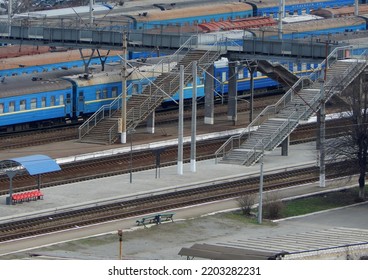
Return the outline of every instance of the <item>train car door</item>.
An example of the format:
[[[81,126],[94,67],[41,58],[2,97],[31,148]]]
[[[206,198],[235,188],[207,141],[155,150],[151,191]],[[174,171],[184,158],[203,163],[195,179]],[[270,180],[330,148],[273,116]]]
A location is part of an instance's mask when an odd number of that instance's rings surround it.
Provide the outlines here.
[[[78,104],[77,109],[78,107],[78,112],[79,114],[83,114],[84,110],[85,100],[84,93],[83,91],[79,91],[78,96]]]
[[[68,114],[70,118],[72,115],[72,105],[71,94],[69,93],[66,94],[65,107],[65,112],[67,116]]]

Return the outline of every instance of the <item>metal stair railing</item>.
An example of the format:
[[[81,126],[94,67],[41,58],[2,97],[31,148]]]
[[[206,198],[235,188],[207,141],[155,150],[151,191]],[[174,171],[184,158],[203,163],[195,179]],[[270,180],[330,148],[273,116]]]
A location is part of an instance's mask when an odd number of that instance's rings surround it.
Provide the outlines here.
[[[347,85],[357,77],[366,66],[367,64],[367,51],[362,52],[358,57],[354,58],[355,62],[351,62],[351,65],[345,69],[343,73],[338,75],[333,76],[330,80],[326,82],[325,88],[328,89],[326,96],[326,100],[328,100],[331,96],[335,94],[335,92],[340,92],[345,89]]]
[[[134,127],[155,108],[160,104],[161,104],[163,100],[166,93],[163,88],[166,84],[165,81],[170,80],[169,87],[169,96],[178,91],[173,92],[172,85],[173,81],[176,77],[172,78],[172,75],[176,74],[169,72],[167,76],[162,80],[161,80],[159,85],[155,85],[155,90],[149,90],[149,94],[142,104],[140,104],[138,108],[136,107],[130,108],[127,112],[126,116],[127,120],[127,128]],[[174,55],[182,55],[182,50],[187,49],[184,56],[192,49],[192,40],[196,39],[195,35],[189,38],[181,47],[181,48],[176,51]]]
[[[289,103],[293,98],[293,93],[298,91],[303,88],[303,81],[306,80],[312,82],[323,76],[324,71],[324,67],[330,67],[339,60],[349,57],[350,59],[350,53],[346,53],[354,49],[354,46],[345,46],[341,47],[335,48],[330,54],[320,65],[318,69],[308,76],[301,77],[285,95],[274,105],[267,106],[247,128],[241,134],[230,137],[215,153],[216,163],[218,162],[218,157],[224,157],[227,153],[235,148],[239,148],[244,141],[252,136],[252,128],[257,127],[272,117]],[[313,113],[313,109],[317,109],[318,105],[319,105],[320,95],[318,95],[312,99],[311,103],[295,121],[297,124],[301,118],[304,118]],[[358,64],[358,62],[345,69],[344,73],[350,73]],[[348,75],[344,75],[344,79],[340,79],[339,84],[345,80]],[[331,85],[336,85],[333,81],[329,81]],[[358,73],[364,66],[357,70]],[[289,117],[287,123],[289,123],[290,119]]]
[[[103,119],[112,117],[113,114],[121,108],[122,92],[108,105],[103,105],[89,118],[78,128],[79,134],[79,140],[80,140]],[[170,66],[173,61],[179,61],[179,56],[183,55],[182,53],[186,48],[185,54],[189,52],[193,44],[193,40],[196,45],[196,36],[191,36],[174,54],[168,57],[165,57],[158,63],[153,67],[153,71],[155,71],[156,67],[163,67],[164,62],[168,64],[168,69],[170,72]],[[127,91],[128,91],[132,85],[127,86]],[[141,80],[147,79],[145,76]],[[109,130],[113,131],[113,127]]]
[[[79,134],[79,140],[80,140],[94,127],[101,121],[105,118],[109,118],[110,117],[121,107],[120,102],[121,104],[122,94],[121,94],[115,98],[110,104],[101,106],[97,111],[93,114],[78,128]],[[131,88],[132,84],[127,87],[127,90]]]
[[[304,83],[310,85],[311,81],[308,76],[303,76],[290,88],[276,104],[270,105],[265,108],[247,127],[245,130],[238,135],[235,135],[229,138],[215,153],[216,163],[218,157],[222,157],[229,151],[235,148],[239,148],[244,141],[252,136],[253,129],[259,126],[267,120],[273,117],[284,108],[285,108],[288,103],[293,99],[294,92],[298,91],[304,87]]]
[[[257,153],[259,150],[259,143],[262,143],[262,153],[266,150],[271,150],[276,146],[281,143],[283,139],[287,136],[290,130],[291,130],[297,125],[298,121],[298,112],[296,109],[288,118],[288,119],[283,122],[271,135],[266,136],[259,140],[253,149],[248,153],[248,157],[241,163],[244,165],[250,165],[257,160],[256,155],[257,157]]]
[[[151,91],[147,99],[137,108],[131,108],[127,113],[127,118],[128,122],[134,126],[136,124],[158,106],[161,104],[164,98],[164,95],[159,93],[165,93],[162,87],[166,84],[163,82],[161,82],[161,86],[157,87],[153,92]],[[201,57],[198,61],[198,65],[208,64],[213,62],[219,55],[222,48],[216,45],[211,48],[204,54]],[[166,80],[170,80],[167,92],[166,92],[170,97],[179,90],[180,82],[179,80],[180,78],[179,72],[169,73],[165,79]],[[189,73],[186,75],[184,75],[184,84],[188,83],[193,79],[191,74],[193,62],[190,62],[184,69],[184,73]],[[213,51],[215,48],[216,52]]]
[[[127,113],[127,125],[128,127],[136,125],[153,110],[162,103],[164,98],[165,94],[173,95],[179,88],[179,73],[172,73],[166,77],[165,80],[170,80],[168,89],[168,93],[163,91],[162,86],[165,86],[165,83],[161,83],[161,86],[150,92],[150,93],[144,101],[138,107],[134,107],[130,109]],[[192,67],[192,61],[185,69],[184,71]],[[191,78],[187,76],[185,83],[189,81]],[[129,122],[129,126],[128,125]]]

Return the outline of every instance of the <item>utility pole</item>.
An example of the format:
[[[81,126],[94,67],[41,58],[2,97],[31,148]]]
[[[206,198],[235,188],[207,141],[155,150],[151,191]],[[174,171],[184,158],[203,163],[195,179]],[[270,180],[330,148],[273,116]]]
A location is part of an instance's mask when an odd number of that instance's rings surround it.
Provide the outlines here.
[[[355,0],[355,4],[354,15],[357,16],[359,15],[359,0]]]
[[[92,28],[93,24],[93,8],[94,0],[90,0],[89,3],[89,14],[90,24],[90,28]]]
[[[11,35],[11,31],[12,17],[11,19],[12,13],[12,4],[13,0],[8,0],[8,26],[9,38]]]
[[[197,61],[194,61],[193,64],[192,73],[193,77],[192,98],[192,111],[191,140],[191,157],[190,161],[191,165],[190,164],[192,172],[196,172],[196,128],[197,108]]]
[[[255,62],[251,62],[248,66],[248,69],[250,77],[250,92],[251,90],[250,99],[250,105],[249,118],[249,122],[250,124],[253,120],[254,106],[254,72],[256,71],[257,65],[256,63]],[[254,65],[253,65],[254,63],[256,64]]]
[[[284,16],[285,7],[285,3],[284,1],[286,0],[280,0],[279,5],[279,24],[278,29],[279,37],[280,41],[282,39],[283,29],[283,25],[282,20]]]
[[[126,88],[127,68],[127,60],[126,62],[127,56],[127,36],[125,31],[124,30],[123,37],[123,52],[122,56],[123,56],[122,77],[122,101],[121,108],[121,130],[119,124],[119,129],[121,133],[121,143],[124,144],[126,143],[127,130],[126,126],[127,106],[127,95]]]
[[[326,82],[326,78],[323,79],[325,80],[321,82],[321,98],[320,119],[320,187],[323,188],[326,186],[325,183],[325,91],[324,86]]]
[[[264,151],[262,147],[262,153],[260,167],[260,177],[259,194],[259,198],[258,215],[258,223],[261,224],[262,224],[262,218],[263,212],[262,214],[263,202],[263,157]]]
[[[321,80],[321,97],[320,118],[320,134],[319,147],[320,167],[320,187],[322,188],[326,187],[325,182],[325,89],[327,78],[328,56],[328,48],[329,40],[327,40],[326,43],[325,56],[326,54],[325,62],[324,77],[322,82]]]
[[[184,114],[184,84],[184,66],[180,64],[180,77],[179,82],[180,80],[179,89],[179,111],[178,132],[178,157],[177,164],[178,164],[177,168],[177,172],[179,175],[183,175],[183,130],[184,122],[183,118]]]

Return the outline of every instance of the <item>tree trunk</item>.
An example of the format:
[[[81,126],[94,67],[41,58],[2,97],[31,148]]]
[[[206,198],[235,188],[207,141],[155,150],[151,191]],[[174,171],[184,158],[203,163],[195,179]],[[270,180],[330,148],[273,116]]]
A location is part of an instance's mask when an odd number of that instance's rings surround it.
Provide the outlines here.
[[[361,172],[360,171],[359,182],[359,198],[363,200],[365,200],[365,171]]]

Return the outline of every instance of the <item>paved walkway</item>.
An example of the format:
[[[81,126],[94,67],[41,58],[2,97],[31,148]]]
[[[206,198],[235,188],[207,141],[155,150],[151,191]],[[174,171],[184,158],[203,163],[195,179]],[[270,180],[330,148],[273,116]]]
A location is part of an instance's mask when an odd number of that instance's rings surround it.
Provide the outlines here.
[[[157,175],[155,169],[146,171],[138,172],[132,174],[132,183],[130,183],[130,174],[116,176],[52,187],[43,189],[44,195],[44,200],[33,201],[14,205],[5,205],[6,196],[0,196],[0,210],[2,214],[0,218],[0,222],[26,216],[28,217],[42,213],[56,212],[79,207],[89,204],[102,204],[108,201],[126,198],[141,196],[154,193],[165,192],[176,189],[199,186],[210,181],[228,181],[236,178],[250,176],[259,176],[260,170],[260,165],[256,164],[251,167],[223,164],[216,164],[214,160],[197,161],[196,172],[190,172],[190,164],[184,164],[183,175],[178,175],[178,166],[173,166],[157,169]],[[316,157],[313,143],[290,146],[289,157],[281,156],[280,147],[264,157],[264,174],[272,172],[278,172],[294,168],[298,166],[315,164]],[[301,188],[289,188],[288,192],[294,195],[301,195],[325,190],[321,190],[315,183]],[[345,183],[341,185],[337,185],[326,184],[330,187],[342,187]]]
[[[42,189],[45,195],[44,200],[35,201],[14,205],[5,205],[5,196],[0,196],[0,223],[13,220],[82,207],[88,204],[102,204],[111,200],[148,195],[151,193],[166,192],[170,190],[198,186],[209,181],[229,181],[239,177],[254,176],[259,176],[260,170],[260,164],[250,167],[222,164],[215,164],[215,160],[197,161],[196,172],[190,172],[190,164],[184,164],[184,170],[183,175],[178,175],[177,166],[161,168],[157,179],[155,170],[151,170],[133,173],[131,184],[129,180],[129,174]],[[52,244],[57,244],[90,236],[102,235],[110,232],[115,235],[117,228],[128,230],[135,227],[135,218],[130,218],[97,225],[82,227],[50,235],[46,235],[0,244],[0,255],[6,257],[9,253],[27,250],[35,247],[38,252],[41,247]],[[314,165],[316,161],[315,142],[290,146],[289,157],[281,156],[281,149],[278,148],[264,157],[264,173],[277,172],[294,168],[303,165]],[[180,228],[180,240],[174,223],[170,228],[176,233],[172,235],[176,245],[169,248],[164,246],[158,251],[151,252],[147,246],[142,246],[142,239],[148,242],[153,237],[145,231],[140,231],[138,240],[133,240],[129,242],[132,252],[128,253],[126,258],[138,258],[149,259],[154,258],[164,259],[183,258],[177,255],[182,247],[191,247],[196,240],[192,238],[190,233],[186,233]],[[304,232],[308,229],[321,230],[319,225],[316,229],[317,218],[309,217],[305,220],[301,217],[294,227],[292,222],[280,222],[278,227],[244,227],[241,234],[249,237],[266,236],[291,234],[289,232]],[[182,209],[175,209],[175,221],[185,220],[213,212],[224,211],[238,207],[234,199],[220,202]],[[344,188],[358,181],[354,179],[350,180],[346,179],[339,182],[327,182],[327,187],[323,189],[319,188],[318,182],[302,186],[291,187],[277,193],[278,197],[302,196],[313,193],[327,191],[333,188]],[[232,235],[239,231],[239,225],[235,225],[234,230],[229,227],[221,228],[209,227],[200,227],[191,230],[203,228],[208,230],[200,234],[200,240],[214,244],[218,242],[225,243],[240,239]],[[322,229],[328,229],[337,225],[344,226],[346,221],[355,222],[348,225],[353,228],[367,229],[366,224],[355,223],[366,216],[366,207],[354,213],[354,219],[347,218],[348,214],[342,216],[340,212],[333,212],[328,216],[327,221],[337,221],[333,225],[321,220]],[[110,243],[97,249],[92,245],[88,250],[96,258],[114,259],[114,255],[110,256],[111,247],[115,246],[115,238],[107,236],[103,239],[114,240]],[[162,242],[166,243],[170,235],[165,226],[164,233],[159,234],[166,236]],[[77,253],[72,253],[72,258],[84,258],[86,257]],[[153,236],[155,242],[159,243],[159,237]],[[138,234],[132,233],[132,239]],[[213,225],[221,225],[214,221]],[[221,231],[225,231],[220,239]],[[265,241],[261,237],[260,244]],[[344,217],[342,222],[340,217]]]

